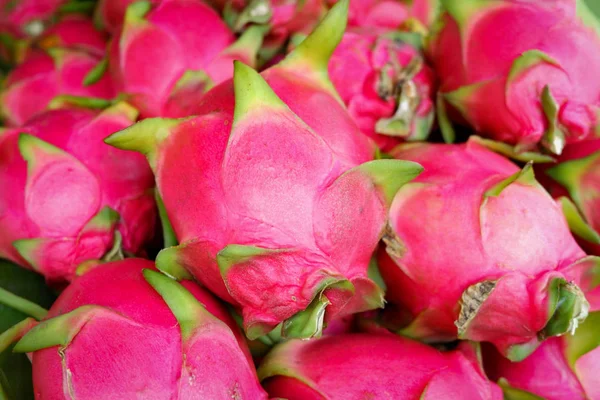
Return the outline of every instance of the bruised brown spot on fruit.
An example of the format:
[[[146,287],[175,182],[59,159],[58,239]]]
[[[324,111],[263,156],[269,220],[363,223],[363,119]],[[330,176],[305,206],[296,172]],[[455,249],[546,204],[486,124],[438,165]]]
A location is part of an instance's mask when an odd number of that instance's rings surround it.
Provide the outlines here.
[[[72,400],[76,399],[74,391],[73,383],[72,378],[72,371],[68,368],[66,358],[66,346],[61,346],[57,349],[61,360],[61,364],[63,372],[63,386],[65,393],[64,393],[66,397],[68,394],[68,399]]]
[[[460,311],[459,316],[455,323],[458,329],[458,336],[461,337],[465,332],[470,321],[476,316],[479,309],[483,303],[489,296],[497,284],[497,281],[493,281],[482,281],[468,287],[463,293],[460,302]]]
[[[386,246],[386,251],[390,257],[395,260],[401,259],[405,252],[405,248],[400,239],[395,232],[389,223],[386,225],[382,239]]]

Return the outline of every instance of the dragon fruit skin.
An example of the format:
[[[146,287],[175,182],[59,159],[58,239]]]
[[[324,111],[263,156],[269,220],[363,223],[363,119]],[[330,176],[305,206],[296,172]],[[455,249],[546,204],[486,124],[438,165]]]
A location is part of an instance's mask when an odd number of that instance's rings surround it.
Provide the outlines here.
[[[8,74],[0,99],[1,111],[7,125],[12,126],[20,126],[36,115],[46,110],[51,100],[60,95],[67,95],[108,99],[113,98],[115,94],[112,83],[108,75],[104,76],[97,82],[86,87],[83,82],[85,77],[100,62],[100,57],[81,51],[58,48],[50,48],[48,52],[40,51],[31,52],[23,63],[18,66]]]
[[[247,31],[238,41],[216,12],[203,2],[196,0],[163,0],[154,8],[146,1],[134,3],[129,8],[120,35],[112,40],[109,52],[110,69],[118,90],[128,96],[128,101],[139,109],[142,117],[181,117],[191,115],[190,108],[195,106],[202,94],[215,85],[232,77],[234,59],[253,64],[263,36],[258,28]]]
[[[389,29],[393,30],[398,28],[411,18],[415,19],[425,26],[429,26],[434,22],[438,7],[438,0],[414,0],[410,1],[396,0],[353,0],[350,5],[348,23],[349,27],[371,27]],[[328,2],[334,4],[337,0],[330,1]]]
[[[419,52],[409,44],[400,42],[389,33],[367,31],[359,29],[348,30],[333,55],[329,64],[329,75],[335,87],[361,131],[371,138],[384,150],[389,150],[399,143],[399,139],[410,140],[426,140],[432,126],[434,117],[433,95],[434,85],[434,73],[425,65]]]
[[[98,30],[90,19],[82,15],[73,14],[65,16],[58,22],[50,27],[35,41],[38,46],[44,49],[57,48],[76,50],[82,51],[102,58],[106,54],[107,40],[108,38],[105,32]]]
[[[583,248],[591,254],[600,255],[600,215],[598,211],[600,195],[600,140],[591,140],[568,145],[562,155],[557,159],[557,165],[545,170],[545,174],[551,178],[547,186],[550,192],[556,197],[563,195],[569,196],[576,205],[589,229],[582,231],[575,229],[574,233],[579,240]]]
[[[259,367],[258,374],[265,388],[271,397],[293,400],[388,398],[399,399],[502,399],[501,389],[488,380],[476,360],[475,353],[464,344],[464,351],[441,352],[421,343],[390,334],[346,334],[338,336],[329,336],[311,341],[291,340],[274,348]]]
[[[457,2],[443,1],[446,11],[431,41],[429,51],[440,80],[440,105],[452,107],[457,120],[463,119],[476,130],[489,138],[517,146],[518,151],[536,149],[538,145],[555,154],[560,154],[565,145],[597,135],[600,82],[595,73],[600,67],[600,40],[596,32],[586,27],[575,14],[576,1],[535,2],[507,0],[488,2],[472,0]],[[498,26],[511,26],[509,30],[498,36]]]
[[[74,281],[60,296],[49,312],[47,319],[27,333],[15,347],[15,351],[32,352],[34,389],[39,398],[63,399],[69,393],[79,399],[117,398],[122,399],[180,399],[203,398],[218,399],[237,398],[262,399],[267,398],[257,379],[255,370],[241,332],[223,306],[207,291],[191,281],[179,283],[155,271],[153,262],[141,259],[128,259],[95,267]]]
[[[122,25],[123,24],[128,6],[137,1],[138,0],[99,0],[96,6],[94,17],[96,24],[112,34],[117,34]],[[150,0],[151,5],[157,5],[161,0]]]
[[[163,250],[157,258],[157,266],[172,276],[194,276],[217,295],[240,309],[247,335],[252,339],[268,332],[284,321],[283,336],[307,337],[320,335],[323,324],[333,317],[382,306],[381,290],[366,275],[370,257],[381,235],[385,223],[387,202],[400,185],[418,174],[421,169],[417,164],[383,160],[364,163],[372,158],[374,147],[349,119],[330,84],[325,80],[327,61],[343,31],[347,1],[332,10],[311,36],[279,65],[263,73],[268,83],[253,70],[238,61],[234,75],[235,110],[228,82],[208,93],[203,100],[204,112],[198,117],[181,120],[146,120],[108,138],[107,143],[126,149],[137,150],[146,154],[155,172],[157,186],[180,245]],[[357,233],[352,227],[359,218],[366,228]],[[337,38],[330,32],[340,32]]]
[[[539,348],[522,362],[514,363],[504,358],[492,348],[484,347],[483,356],[486,371],[492,380],[498,380],[508,394],[526,392],[536,395],[549,400],[596,399],[600,397],[600,382],[597,371],[600,366],[600,343],[597,333],[600,326],[600,313],[594,312],[589,315],[587,319],[574,335],[566,335],[562,337],[551,338],[541,344]]]
[[[0,31],[11,34],[16,37],[38,36],[42,32],[45,24],[66,0],[0,0]]]
[[[380,252],[379,267],[388,288],[386,299],[411,313],[413,321],[402,331],[407,335],[427,340],[448,341],[458,338],[493,343],[504,355],[513,360],[520,360],[532,352],[542,339],[574,330],[585,317],[589,306],[582,292],[590,290],[590,277],[598,261],[593,257],[586,257],[571,235],[560,207],[536,181],[530,164],[521,171],[510,162],[471,140],[464,145],[443,145],[429,144],[400,146],[392,153],[394,157],[414,161],[423,165],[425,171],[418,179],[402,188],[395,197],[390,212],[390,225],[385,237],[386,249]],[[441,280],[430,276],[444,276]]]
[[[1,157],[0,181],[5,189],[0,199],[0,255],[26,267],[32,267],[53,283],[71,279],[78,265],[87,260],[100,259],[113,245],[116,228],[122,238],[122,248],[129,253],[138,253],[153,235],[155,220],[155,208],[152,189],[154,185],[152,173],[146,161],[138,154],[118,150],[106,145],[102,142],[107,135],[133,124],[138,113],[125,103],[120,103],[99,114],[85,109],[66,109],[50,111],[35,118],[22,128],[5,130],[0,136],[0,149]]]

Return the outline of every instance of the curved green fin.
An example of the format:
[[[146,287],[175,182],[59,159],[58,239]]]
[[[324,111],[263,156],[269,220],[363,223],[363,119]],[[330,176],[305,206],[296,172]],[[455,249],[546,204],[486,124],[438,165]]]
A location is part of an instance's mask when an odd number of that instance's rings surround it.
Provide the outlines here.
[[[169,219],[165,208],[164,203],[159,193],[157,188],[155,188],[154,193],[157,206],[161,223],[163,235],[163,242],[165,248],[176,246],[178,245],[178,241],[175,233],[171,223]]]
[[[593,29],[596,33],[599,38],[600,36],[600,22],[596,16],[591,10],[587,4],[585,0],[576,0],[576,11],[578,16],[581,20],[588,28]]]
[[[181,77],[175,84],[173,88],[174,93],[185,89],[189,87],[203,87],[205,92],[211,89],[215,85],[212,79],[204,70],[186,70]]]
[[[189,273],[183,264],[179,260],[179,254],[185,247],[187,243],[183,243],[176,246],[168,247],[159,252],[156,258],[156,267],[165,274],[178,280],[192,280],[193,276]]]
[[[535,179],[533,168],[533,163],[529,162],[524,166],[522,170],[501,181],[485,192],[484,197],[496,197],[500,195],[505,188],[514,183],[519,183],[523,185],[530,186],[539,186],[538,182]]]
[[[78,308],[70,312],[44,321],[40,323],[32,329],[18,342],[14,348],[14,352],[31,352],[50,347],[57,346],[67,346],[79,332],[85,324],[99,314],[113,312],[108,309],[100,306],[92,305],[87,305]],[[117,317],[126,318],[119,314],[113,313]]]
[[[230,21],[232,29],[236,32],[242,31],[245,26],[249,24],[254,24],[265,25],[269,23],[273,15],[273,11],[269,0],[252,0],[239,14],[232,10],[231,5],[227,9],[228,13],[228,18]],[[251,25],[248,29],[252,29]]]
[[[119,221],[120,217],[119,213],[115,210],[108,206],[104,206],[95,216],[93,216],[83,228],[82,232],[94,231],[97,230],[104,231],[109,230]]]
[[[24,259],[30,264],[33,269],[39,272],[40,268],[37,262],[37,257],[36,255],[41,247],[45,244],[45,239],[41,238],[33,238],[29,239],[20,239],[13,242],[12,243],[13,246],[19,254]]]
[[[125,23],[134,23],[143,20],[147,13],[151,10],[152,6],[151,2],[146,0],[139,0],[141,1],[136,1],[132,3],[127,7],[124,20]]]
[[[566,144],[566,140],[564,132],[559,128],[558,120],[559,106],[551,93],[549,86],[547,84],[543,90],[541,96],[541,100],[542,108],[548,123],[548,127],[541,141],[542,146],[554,154],[559,155],[561,154]]]
[[[504,396],[504,400],[544,400],[543,398],[526,391],[515,388],[510,385],[506,379],[500,378],[497,383],[501,388],[503,392]]]
[[[85,76],[83,82],[83,86],[89,86],[94,84],[98,82],[104,75],[108,69],[109,62],[107,57],[103,57]]]
[[[539,346],[540,342],[538,338],[534,338],[528,342],[509,346],[505,353],[505,357],[511,361],[515,362],[519,362],[523,360],[533,353]]]
[[[317,338],[321,336],[326,308],[331,302],[322,294],[315,297],[306,309],[297,313],[290,318],[284,321],[282,329],[282,337],[287,338]]]
[[[438,93],[436,97],[436,114],[438,123],[445,143],[449,144],[453,143],[456,139],[456,134],[452,124],[448,116],[444,96],[442,93]]]
[[[303,351],[303,347],[311,342],[299,340],[290,340],[275,346],[267,355],[257,370],[258,377],[260,381],[264,381],[269,378],[277,376],[283,376],[296,379],[318,393],[322,394],[323,399],[329,398],[325,394],[320,391],[317,384],[308,377],[299,369],[301,366],[298,362],[297,355]]]
[[[111,135],[104,140],[105,143],[123,150],[127,150],[138,151],[146,156],[152,168],[156,169],[156,154],[157,148],[171,133],[172,129],[188,118],[177,119],[159,118],[147,118],[123,130],[117,132]]]
[[[557,182],[567,190],[576,204],[581,207],[582,203],[579,193],[579,189],[582,185],[581,184],[582,176],[589,171],[593,164],[600,161],[600,150],[585,157],[564,162],[561,163],[556,166],[551,168],[546,171],[547,175]]]
[[[589,309],[589,305],[582,291],[575,284],[568,282],[562,278],[555,278],[550,282],[548,290],[549,294],[549,313],[550,317],[546,325],[538,335],[542,340],[548,337],[555,336],[559,336],[566,333],[574,334],[578,326],[586,319]]]
[[[523,52],[518,58],[516,58],[513,62],[507,78],[507,86],[521,75],[535,65],[546,63],[560,68],[560,64],[547,54],[539,50],[534,49]]]
[[[132,124],[136,121],[139,116],[139,111],[134,107],[130,104],[125,101],[119,101],[112,104],[102,111],[101,115],[112,115],[114,114],[123,116],[129,120]]]
[[[309,36],[305,39],[281,62],[275,67],[293,70],[301,70],[305,73],[309,73],[327,89],[338,97],[328,77],[328,65],[331,56],[342,39],[347,23],[349,0],[340,0],[329,11]]]
[[[7,349],[14,343],[19,340],[28,332],[39,323],[34,318],[26,318],[18,323],[14,325],[5,331],[0,334],[0,354],[4,352]]]
[[[586,320],[577,330],[574,335],[568,335],[563,338],[567,344],[565,351],[565,354],[568,362],[572,369],[575,370],[575,363],[580,357],[600,346],[600,312],[591,312]]]
[[[461,34],[464,34],[464,30],[468,27],[469,22],[473,21],[475,13],[476,14],[487,7],[500,3],[496,1],[486,0],[440,0],[441,5],[443,10],[447,12],[458,25],[461,31]]]
[[[29,134],[23,133],[19,134],[18,144],[19,150],[22,156],[28,164],[28,175],[30,175],[36,170],[40,163],[45,164],[49,159],[64,158],[72,158],[69,154],[45,141]]]
[[[255,257],[267,255],[275,253],[280,251],[251,246],[240,245],[234,244],[230,244],[217,253],[216,259],[222,276],[225,277],[229,269],[235,265],[246,262]]]
[[[160,295],[167,304],[169,308],[179,323],[183,340],[189,340],[193,335],[195,330],[206,321],[214,322],[219,320],[210,313],[183,285],[161,273],[147,269],[143,269],[143,275],[146,280]]]
[[[366,174],[383,193],[388,206],[390,205],[395,195],[402,186],[417,177],[423,171],[423,167],[419,164],[414,162],[401,160],[389,159],[379,159],[362,164],[345,173],[348,173],[354,170],[358,170]]]
[[[566,197],[561,197],[557,200],[561,206],[570,229],[575,235],[589,242],[596,244],[600,244],[600,234],[593,229],[585,220],[583,216],[572,201]]]
[[[282,338],[292,338],[305,339],[321,337],[326,309],[330,302],[325,295],[325,291],[329,289],[336,289],[354,292],[355,288],[350,281],[333,277],[328,277],[324,279],[311,302],[306,308],[284,321],[282,328]]]
[[[73,106],[86,108],[91,109],[103,109],[111,105],[112,101],[100,98],[78,96],[62,94],[55,97],[47,104],[47,109],[54,110]]]
[[[442,93],[443,99],[445,100],[461,113],[462,116],[467,120],[469,120],[469,105],[472,101],[471,99],[478,90],[482,87],[489,84],[492,80],[487,80],[468,85],[463,86],[455,90],[448,92]]]
[[[469,137],[469,141],[472,141],[487,148],[488,149],[515,160],[525,162],[533,161],[535,163],[545,163],[554,162],[556,159],[551,156],[533,151],[519,151],[519,149],[506,143],[480,137],[480,136],[473,135]]]
[[[224,51],[227,54],[233,54],[240,59],[252,60],[254,63],[263,43],[264,37],[268,32],[268,28],[264,26],[253,25],[247,28],[238,39]]]
[[[47,315],[48,311],[42,307],[35,303],[31,301],[17,295],[5,289],[0,287],[0,304],[3,304],[33,318],[37,320],[41,320]]]
[[[235,96],[234,125],[246,116],[253,111],[262,110],[266,107],[274,109],[287,109],[287,107],[275,93],[261,75],[252,68],[239,61],[234,61],[234,77],[233,77]]]

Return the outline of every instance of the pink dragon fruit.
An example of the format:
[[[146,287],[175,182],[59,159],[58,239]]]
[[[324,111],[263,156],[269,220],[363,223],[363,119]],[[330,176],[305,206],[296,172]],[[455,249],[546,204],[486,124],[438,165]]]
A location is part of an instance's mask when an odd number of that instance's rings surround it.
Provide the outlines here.
[[[18,37],[37,36],[42,33],[48,21],[67,0],[0,0],[0,31]]]
[[[63,24],[56,36],[47,36],[47,41],[43,42],[48,48],[47,52],[36,50],[29,52],[24,62],[9,73],[4,83],[0,99],[1,111],[7,125],[12,126],[20,126],[36,115],[46,110],[51,100],[60,95],[66,95],[109,99],[115,97],[115,92],[109,76],[104,76],[96,82],[88,86],[84,84],[85,77],[100,63],[101,57],[89,52],[53,46],[53,40],[64,41],[70,47],[76,46],[72,40],[78,40],[73,35],[73,31],[68,32],[73,26],[65,28]],[[76,42],[87,47],[90,43],[85,40]]]
[[[157,257],[157,266],[172,276],[194,276],[216,294],[240,309],[247,335],[252,339],[270,331],[283,322],[283,336],[311,337],[320,335],[323,324],[334,317],[383,306],[382,290],[367,276],[369,260],[381,236],[386,219],[386,208],[396,189],[422,171],[418,164],[393,160],[370,161],[374,152],[373,146],[351,121],[326,78],[327,62],[344,30],[347,4],[345,0],[333,9],[310,37],[280,64],[263,73],[269,84],[253,69],[237,61],[234,74],[235,110],[231,83],[224,83],[206,95],[198,117],[180,120],[166,119],[148,119],[108,138],[106,142],[121,148],[137,150],[146,154],[155,172],[157,185],[180,245],[163,250]],[[355,230],[356,221],[361,221],[362,230]]]
[[[105,55],[107,43],[107,34],[98,30],[90,19],[81,15],[74,14],[66,16],[48,29],[38,38],[34,41],[34,45],[44,49],[59,48],[84,51],[85,52],[100,57]]]
[[[403,41],[401,34],[368,31],[357,29],[346,32],[340,44],[334,52],[329,64],[329,75],[334,85],[360,129],[386,151],[397,145],[400,139],[412,141],[426,139],[431,129],[434,117],[433,95],[434,85],[433,72],[425,65],[422,57],[418,50],[410,44]]]
[[[97,25],[112,34],[117,34],[123,24],[128,6],[139,0],[99,0],[97,4],[94,16],[94,19]],[[150,5],[155,5],[157,4],[162,0],[149,0]]]
[[[477,400],[481,399],[498,400],[502,399],[501,389],[488,380],[478,363],[474,349],[465,343],[460,350],[444,353],[421,343],[390,334],[347,334],[339,336],[331,336],[309,341],[291,340],[274,348],[259,367],[258,374],[270,396],[289,400],[356,399],[426,399],[447,400],[454,399]]]
[[[260,385],[241,332],[225,309],[209,292],[190,281],[179,283],[154,270],[153,262],[140,259],[128,259],[96,267],[74,280],[60,296],[50,310],[47,318],[27,333],[13,349],[18,352],[32,352],[34,390],[37,398],[52,399],[74,398],[81,399],[239,399],[266,399],[266,395]]]
[[[394,157],[421,163],[426,170],[418,179],[402,188],[396,196],[391,207],[389,228],[384,239],[386,251],[380,251],[379,266],[388,289],[385,299],[411,313],[410,323],[402,331],[407,335],[432,341],[450,341],[456,338],[491,342],[510,360],[521,360],[533,351],[544,338],[574,331],[579,323],[585,319],[589,305],[582,292],[589,290],[589,274],[594,272],[597,259],[585,255],[571,235],[560,207],[536,181],[530,163],[520,172],[516,165],[471,140],[463,145],[412,144],[398,147],[393,153]]]
[[[444,0],[446,11],[431,41],[430,54],[440,80],[439,106],[441,119],[445,119],[446,106],[451,106],[450,115],[466,122],[483,135],[514,146],[517,153],[541,148],[553,154],[560,154],[566,144],[599,135],[600,80],[595,71],[600,70],[600,40],[597,33],[583,24],[575,14],[575,0],[545,1],[541,2],[529,1],[503,0],[484,2],[476,0],[455,1]],[[441,123],[447,141],[454,140],[449,124]],[[499,35],[499,26],[511,26]]]
[[[600,202],[600,140],[585,141],[568,145],[558,161],[558,165],[546,170],[545,173],[553,179],[555,183],[548,185],[552,195],[559,195],[568,194],[575,204],[575,206],[563,200],[563,207],[567,216],[574,234],[580,239],[582,245],[587,251],[596,255],[600,255],[600,215],[599,210]]]
[[[214,85],[231,78],[233,71],[233,60],[241,60],[252,65],[262,39],[262,31],[257,27],[249,30],[236,42],[233,34],[212,8],[198,0],[163,0],[154,9],[148,1],[134,2],[128,9],[120,37],[113,39],[110,50],[110,62],[117,89],[126,94],[129,100],[140,110],[142,117],[179,117],[191,115],[190,108],[195,106],[201,95]]]
[[[433,23],[437,12],[438,4],[438,0],[353,0],[350,5],[348,25],[352,27],[373,27],[391,29],[397,29],[412,18],[427,27]],[[338,0],[330,0],[329,3],[334,3]]]
[[[484,347],[484,364],[491,379],[498,380],[504,391],[506,399],[540,399],[555,400],[596,399],[600,398],[600,377],[598,373],[600,366],[600,312],[595,312],[590,314],[574,335],[568,335],[558,338],[550,338],[545,342],[530,356],[522,362],[514,363],[504,358],[493,349]]]
[[[0,185],[5,189],[0,196],[0,256],[42,273],[51,284],[72,278],[78,265],[88,260],[103,258],[114,244],[117,229],[124,251],[137,254],[153,235],[155,216],[152,173],[145,159],[138,154],[120,151],[102,143],[103,139],[111,133],[127,127],[135,121],[138,112],[125,103],[120,103],[99,113],[83,109],[67,109],[50,111],[35,118],[22,128],[4,130],[0,135]]]

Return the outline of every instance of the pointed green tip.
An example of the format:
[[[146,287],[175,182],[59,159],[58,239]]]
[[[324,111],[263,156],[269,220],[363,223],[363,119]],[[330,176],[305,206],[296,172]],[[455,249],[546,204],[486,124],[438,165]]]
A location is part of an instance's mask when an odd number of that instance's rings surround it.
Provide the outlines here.
[[[152,167],[154,168],[154,158],[157,146],[171,134],[171,130],[185,119],[149,118],[141,121],[123,130],[117,132],[106,138],[104,142],[109,145],[124,150],[138,151],[147,157]]]
[[[18,141],[18,147],[21,154],[24,159],[29,163],[34,162],[36,154],[39,151],[49,154],[62,154],[61,150],[46,142],[32,135],[24,133],[20,133]]]
[[[591,243],[600,244],[600,234],[593,229],[585,220],[583,216],[572,201],[566,197],[560,197],[557,201],[561,206],[571,232],[577,236]]]
[[[587,317],[590,306],[580,288],[576,285],[561,278],[556,278],[551,281],[549,291],[549,295],[550,317],[545,327],[538,335],[542,339],[553,336],[559,336],[568,333],[574,334],[577,328]]]
[[[25,319],[9,328],[0,334],[0,355],[13,344],[19,340],[30,330],[38,324],[38,322],[32,318],[25,318]]]
[[[184,250],[185,243],[178,246],[168,247],[161,250],[156,257],[156,267],[165,274],[175,279],[182,280],[191,280],[194,278],[181,263],[179,260],[179,253]]]
[[[502,191],[512,184],[518,182],[525,185],[532,186],[538,185],[538,184],[535,178],[533,167],[533,162],[531,161],[524,166],[522,170],[503,180],[486,191],[484,195],[486,197],[496,197],[500,195]]]
[[[282,333],[282,337],[287,338],[299,338],[303,339],[312,338],[319,338],[322,334],[323,326],[326,309],[330,302],[325,295],[319,294],[309,305],[306,309],[297,313],[283,323]]]
[[[284,67],[292,67],[299,63],[304,64],[308,63],[314,69],[326,74],[330,57],[333,53],[340,42],[346,29],[348,14],[349,0],[340,0],[334,5],[310,35],[293,51],[279,64]]]
[[[234,61],[234,75],[233,79],[234,83],[235,100],[234,121],[238,121],[251,111],[269,106],[273,108],[283,108],[287,106],[283,103],[260,74],[252,68],[239,61]]]
[[[253,246],[231,244],[222,249],[217,255],[216,259],[222,276],[226,275],[228,270],[235,265],[249,260],[255,257],[269,254],[274,252],[277,250],[271,250]]]
[[[151,2],[146,0],[141,0],[132,3],[127,7],[125,17],[125,22],[129,22],[129,23],[138,21],[144,18],[147,13],[151,10],[152,6]]]
[[[143,269],[143,275],[147,282],[156,290],[166,303],[178,322],[180,326],[183,338],[188,339],[192,336],[194,329],[200,324],[202,316],[207,317],[211,315],[191,293],[186,288],[176,281],[159,272],[147,269]]]
[[[389,159],[381,159],[364,163],[356,168],[369,176],[377,187],[381,190],[388,205],[390,205],[395,195],[401,187],[418,176],[424,169],[420,164],[414,162],[401,160]]]
[[[39,272],[39,267],[36,260],[36,253],[39,247],[43,244],[42,240],[38,238],[32,239],[22,239],[14,241],[12,244],[19,254],[24,259],[30,264],[33,269]]]

